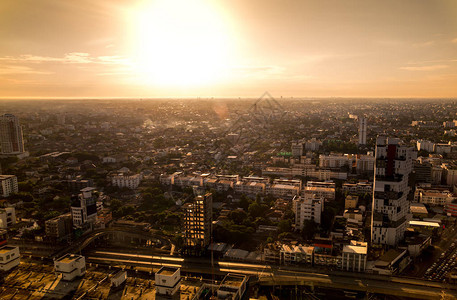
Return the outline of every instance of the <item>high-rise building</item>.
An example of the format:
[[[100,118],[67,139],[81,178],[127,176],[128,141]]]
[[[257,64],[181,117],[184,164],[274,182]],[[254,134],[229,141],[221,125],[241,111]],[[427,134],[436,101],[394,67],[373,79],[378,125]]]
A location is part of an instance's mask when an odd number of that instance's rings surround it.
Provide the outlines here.
[[[17,177],[14,175],[0,175],[0,196],[7,197],[14,193],[18,193],[18,184]]]
[[[358,144],[360,145],[364,145],[366,144],[367,126],[367,121],[365,117],[360,117],[359,120],[359,137]]]
[[[295,228],[302,230],[304,226],[304,220],[312,220],[317,224],[321,224],[321,214],[324,208],[324,198],[317,195],[313,193],[305,193],[304,197],[296,196],[293,200],[293,210],[295,214]]]
[[[303,153],[304,146],[302,142],[293,142],[291,148],[292,152],[292,156],[296,157],[300,157],[304,154]]]
[[[0,130],[1,152],[3,154],[20,154],[25,152],[24,149],[22,129],[20,125],[19,121],[17,117],[11,114],[5,114],[2,116],[0,116]]]
[[[71,214],[73,222],[73,227],[80,227],[89,226],[93,225],[96,221],[97,214],[96,199],[92,193],[96,188],[88,187],[81,190],[81,194],[72,196],[71,203]]]
[[[376,143],[376,152],[375,173],[372,211],[371,239],[372,243],[394,246],[403,240],[409,215],[409,201],[407,198],[410,191],[408,184],[408,179],[413,167],[413,161],[416,157],[417,153],[413,147],[409,147],[401,144],[399,139],[394,138],[378,137]]]
[[[191,202],[184,205],[184,209],[185,213],[184,218],[184,249],[187,254],[195,254],[197,255],[203,252],[210,243],[212,230],[212,193],[206,193],[208,194],[198,196]]]

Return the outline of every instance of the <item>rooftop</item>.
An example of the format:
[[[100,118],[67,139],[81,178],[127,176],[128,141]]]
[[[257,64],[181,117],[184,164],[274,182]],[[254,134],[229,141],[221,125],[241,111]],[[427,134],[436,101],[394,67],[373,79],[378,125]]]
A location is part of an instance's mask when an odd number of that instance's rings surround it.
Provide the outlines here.
[[[76,261],[82,258],[83,258],[83,256],[75,254],[67,254],[57,259],[58,262],[65,263],[70,263],[74,261]]]
[[[171,276],[181,269],[177,268],[171,267],[162,267],[156,274],[168,276]]]
[[[6,253],[11,251],[15,249],[16,248],[18,247],[8,246],[4,246],[0,248],[0,254]]]

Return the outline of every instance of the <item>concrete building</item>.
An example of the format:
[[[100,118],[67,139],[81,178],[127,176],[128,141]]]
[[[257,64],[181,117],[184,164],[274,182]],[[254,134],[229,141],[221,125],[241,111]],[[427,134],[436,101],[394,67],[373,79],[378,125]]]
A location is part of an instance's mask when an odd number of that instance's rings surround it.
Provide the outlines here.
[[[293,200],[293,210],[295,214],[295,228],[302,230],[304,225],[304,220],[312,220],[319,225],[321,222],[321,214],[324,209],[324,198],[318,196],[314,194],[307,194],[303,197],[297,195]]]
[[[343,248],[342,257],[342,269],[347,271],[351,271],[364,272],[366,268],[367,258],[367,253],[368,247],[366,242],[360,242],[351,240],[349,245],[345,245]]]
[[[0,208],[0,229],[6,229],[11,226],[15,224],[16,224],[16,219],[15,208],[13,207],[8,207],[4,208]]]
[[[356,168],[357,174],[365,174],[367,173],[372,174],[374,170],[375,161],[375,157],[371,155],[361,155],[356,157]]]
[[[238,300],[242,298],[246,290],[248,279],[246,276],[242,275],[232,274],[230,273],[225,276],[216,292],[217,296],[217,299],[229,299]]]
[[[14,175],[0,175],[0,195],[4,197],[7,197],[14,193],[18,193],[18,184],[17,177]]]
[[[308,194],[314,194],[325,199],[327,201],[331,201],[335,200],[335,188],[327,187],[311,186],[307,186],[303,189],[302,193],[302,197]]]
[[[155,275],[155,283],[156,293],[161,295],[165,295],[171,297],[173,296],[180,290],[181,282],[180,268],[171,267],[167,267],[163,266]]]
[[[0,248],[0,271],[8,271],[15,267],[19,265],[20,261],[20,258],[19,247],[6,245],[1,247]]]
[[[73,226],[78,227],[82,227],[87,225],[92,226],[96,222],[97,212],[96,199],[93,194],[94,188],[89,187],[81,190],[82,194],[72,196],[71,203],[71,214],[73,222]]]
[[[414,195],[414,201],[434,206],[444,206],[451,203],[455,200],[457,200],[457,196],[447,189],[439,188],[431,188],[433,187],[428,188],[416,187]]]
[[[62,280],[71,281],[78,277],[83,276],[86,272],[85,257],[80,255],[72,254],[67,254],[59,258],[54,261],[55,272],[57,276],[62,274]]]
[[[428,162],[423,162],[415,161],[413,170],[415,175],[415,182],[418,183],[431,183],[432,181],[432,164]]]
[[[292,152],[292,156],[295,157],[301,157],[303,154],[304,146],[302,142],[295,142],[293,143],[291,148]]]
[[[403,240],[409,215],[409,201],[407,198],[410,191],[408,184],[409,175],[412,170],[413,160],[417,155],[413,147],[409,147],[402,145],[398,139],[394,138],[378,137],[376,147],[376,158],[374,188],[373,199],[373,206],[371,232],[371,241],[375,244],[384,244],[394,246]]]
[[[282,243],[280,251],[280,264],[294,264],[298,263],[313,265],[314,246],[291,245],[283,244]]]
[[[286,199],[292,199],[297,195],[299,195],[300,191],[300,187],[291,185],[283,184],[272,184],[266,188],[266,194],[270,194],[276,197]]]
[[[21,127],[18,118],[11,114],[5,114],[2,116],[0,116],[0,131],[1,153],[4,154],[10,154],[14,155],[21,154],[25,152],[24,148],[22,128]]]
[[[132,189],[136,189],[139,185],[141,181],[142,177],[141,174],[132,174],[120,172],[118,174],[112,175],[111,180],[113,186],[116,186],[121,188],[126,187]]]
[[[210,243],[212,231],[212,196],[211,192],[206,194],[197,196],[192,202],[184,204],[184,250],[189,254],[193,254],[197,255],[201,254]]]
[[[360,145],[366,145],[367,126],[367,119],[364,117],[360,117],[359,120],[359,127],[358,134],[359,132],[358,143]]]
[[[354,208],[356,208],[358,203],[359,198],[358,196],[348,195],[347,195],[345,199],[345,209]]]
[[[435,143],[425,140],[418,140],[416,143],[418,152],[419,151],[422,150],[429,152],[434,152]]]
[[[46,221],[45,224],[45,228],[46,236],[47,236],[54,239],[61,239],[71,234],[73,221],[72,220],[71,213],[67,213],[69,214],[64,214],[51,219]]]
[[[116,288],[120,287],[127,279],[127,271],[123,270],[120,270],[112,276],[110,280],[111,282],[111,287]]]
[[[349,154],[335,154],[325,155],[321,154],[320,156],[319,154],[319,167],[322,168],[332,168],[330,169],[340,168],[344,166],[352,166],[352,161],[356,158]]]
[[[321,146],[322,146],[322,142],[313,138],[310,140],[306,141],[304,147],[306,152],[307,151],[318,151]]]

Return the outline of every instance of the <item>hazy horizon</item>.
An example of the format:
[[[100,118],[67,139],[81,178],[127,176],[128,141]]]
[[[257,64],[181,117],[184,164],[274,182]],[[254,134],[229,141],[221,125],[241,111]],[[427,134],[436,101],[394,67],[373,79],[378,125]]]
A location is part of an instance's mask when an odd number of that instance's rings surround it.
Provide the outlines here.
[[[257,98],[265,89],[277,97],[398,98],[457,98],[457,2],[452,0],[413,1],[341,1],[293,0],[278,2],[273,0],[233,1],[227,2],[200,0],[191,1],[179,0],[107,0],[68,2],[20,0],[5,0],[0,3],[0,98],[176,98],[211,97],[216,94],[218,98],[246,97]]]

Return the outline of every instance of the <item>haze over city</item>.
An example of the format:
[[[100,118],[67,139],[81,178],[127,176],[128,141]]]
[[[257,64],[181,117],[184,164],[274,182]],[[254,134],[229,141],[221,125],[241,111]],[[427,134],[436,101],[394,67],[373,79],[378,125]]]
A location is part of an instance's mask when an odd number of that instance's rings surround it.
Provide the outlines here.
[[[447,98],[456,96],[457,68],[457,4],[454,0],[432,1],[301,1],[297,0],[283,1],[262,0],[244,1],[166,0],[118,1],[23,1],[5,0],[0,2],[0,89],[2,98],[91,97],[259,97],[265,90],[278,97],[394,97]]]
[[[285,0],[95,0],[63,1],[1,0],[0,5],[0,299],[154,299],[195,300],[364,299],[368,300],[457,299],[457,0],[385,0]]]

